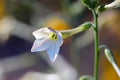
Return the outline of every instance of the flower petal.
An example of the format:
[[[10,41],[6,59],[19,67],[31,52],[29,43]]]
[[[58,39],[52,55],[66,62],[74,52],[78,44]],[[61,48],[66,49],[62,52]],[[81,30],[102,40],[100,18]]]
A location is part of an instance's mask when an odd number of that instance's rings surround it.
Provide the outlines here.
[[[49,56],[51,61],[54,62],[59,52],[60,48],[61,47],[57,45],[59,44],[55,43],[51,45],[47,50],[47,52]]]
[[[36,39],[31,50],[31,52],[34,52],[46,50],[51,44],[51,41],[49,39],[45,38],[40,38],[42,39]]]
[[[58,40],[56,42],[57,45],[60,46],[63,44],[63,38],[61,33],[59,32],[57,32]]]
[[[43,37],[48,37],[51,31],[50,29],[46,28],[42,28],[38,30],[37,30],[32,33],[35,37],[37,39],[39,39]]]

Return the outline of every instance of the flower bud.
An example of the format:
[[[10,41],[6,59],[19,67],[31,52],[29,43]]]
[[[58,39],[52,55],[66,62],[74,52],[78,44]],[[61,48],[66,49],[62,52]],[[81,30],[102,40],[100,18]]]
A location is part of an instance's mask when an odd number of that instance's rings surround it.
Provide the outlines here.
[[[98,1],[99,0],[82,0],[83,4],[89,8],[89,9],[93,9],[97,7]]]
[[[107,58],[111,63],[115,62],[114,59],[114,58],[111,51],[107,48],[105,48],[105,55]]]
[[[107,48],[105,48],[105,55],[114,68],[120,78],[120,70],[117,64],[111,51]]]
[[[105,5],[105,8],[108,9],[120,7],[120,0],[116,0],[111,3],[107,5]]]
[[[82,76],[79,80],[93,80],[93,77],[92,77],[88,75],[84,75],[86,76]]]

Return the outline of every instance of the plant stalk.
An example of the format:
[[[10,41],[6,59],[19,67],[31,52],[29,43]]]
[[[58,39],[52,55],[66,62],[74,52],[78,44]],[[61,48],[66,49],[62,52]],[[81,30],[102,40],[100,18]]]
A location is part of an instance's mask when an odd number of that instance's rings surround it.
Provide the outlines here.
[[[94,60],[95,58],[94,62],[95,60],[94,65],[94,80],[98,80],[98,75],[99,61],[99,34],[98,36],[99,32],[98,28],[99,30],[98,25],[98,15],[95,9],[91,12],[93,12],[94,22],[95,25],[94,34],[95,48],[95,56]]]

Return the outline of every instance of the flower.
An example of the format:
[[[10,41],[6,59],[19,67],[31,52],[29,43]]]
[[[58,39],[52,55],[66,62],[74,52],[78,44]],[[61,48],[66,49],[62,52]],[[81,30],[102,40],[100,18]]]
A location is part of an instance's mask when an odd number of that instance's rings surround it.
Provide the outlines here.
[[[46,50],[49,56],[51,61],[54,62],[59,52],[60,48],[60,47],[63,43],[63,38],[61,33],[52,29],[48,27],[49,28],[42,28],[33,32],[34,37],[35,35],[36,40],[34,42],[33,46],[31,50],[31,52],[35,52],[42,51]]]

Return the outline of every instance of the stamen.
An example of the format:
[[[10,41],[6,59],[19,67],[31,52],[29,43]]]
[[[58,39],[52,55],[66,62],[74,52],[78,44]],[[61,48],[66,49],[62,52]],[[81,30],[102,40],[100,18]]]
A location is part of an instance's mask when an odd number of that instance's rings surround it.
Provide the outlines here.
[[[50,35],[49,35],[51,40],[58,40],[57,34],[53,32],[51,32]]]

